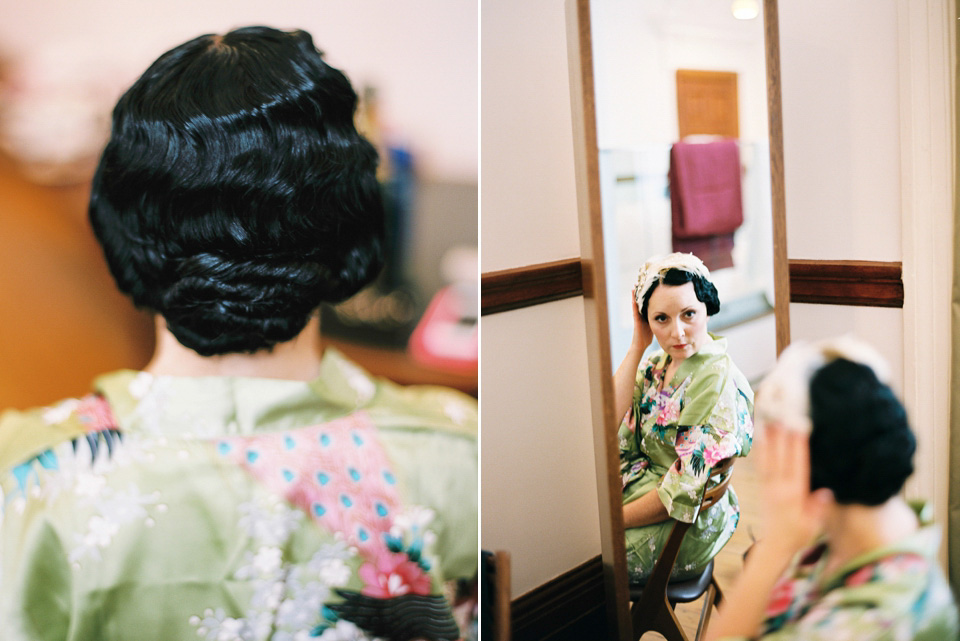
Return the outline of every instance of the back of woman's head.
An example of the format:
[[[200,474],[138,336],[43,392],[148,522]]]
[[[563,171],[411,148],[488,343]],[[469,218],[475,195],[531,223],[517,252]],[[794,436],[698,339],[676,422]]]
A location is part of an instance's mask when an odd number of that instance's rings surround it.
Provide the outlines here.
[[[878,380],[873,370],[866,365],[838,358],[822,367],[810,379],[810,417],[813,425],[810,440],[811,462],[811,489],[829,488],[838,502],[844,504],[880,505],[897,493],[913,471],[912,459],[916,448],[915,439],[909,427],[905,410],[890,388]]]
[[[345,75],[325,63],[306,31],[283,32],[265,27],[247,27],[221,36],[203,35],[163,54],[120,99],[113,113],[112,131],[95,176],[88,214],[117,284],[137,305],[160,313],[179,342],[203,355],[256,351],[292,339],[305,327],[311,313],[323,302],[340,302],[373,280],[382,264],[383,208],[376,176],[377,152],[355,129],[353,119],[358,99]]]
[[[759,388],[755,405],[755,420],[761,430],[769,424],[810,435],[811,489],[828,488],[840,504],[879,505],[898,493],[913,470],[913,457],[916,445],[904,408],[887,383],[887,364],[871,346],[850,336],[845,336],[812,343],[796,343],[787,348]]]

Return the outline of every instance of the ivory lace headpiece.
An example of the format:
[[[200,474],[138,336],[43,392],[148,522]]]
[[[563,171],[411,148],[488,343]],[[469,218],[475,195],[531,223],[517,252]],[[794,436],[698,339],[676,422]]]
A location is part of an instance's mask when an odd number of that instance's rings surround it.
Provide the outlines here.
[[[763,381],[758,389],[755,406],[755,420],[758,426],[769,423],[776,423],[788,429],[807,434],[813,429],[810,415],[810,381],[818,370],[837,359],[843,359],[869,367],[881,383],[888,384],[889,369],[885,361],[874,348],[864,342],[848,335],[811,343],[799,342],[791,344],[781,355],[773,370]]]
[[[702,261],[692,253],[682,253],[676,252],[664,256],[660,256],[649,259],[641,268],[639,272],[635,294],[637,304],[642,306],[644,297],[654,284],[661,281],[666,272],[672,269],[676,269],[697,275],[709,281],[710,277],[709,271]]]

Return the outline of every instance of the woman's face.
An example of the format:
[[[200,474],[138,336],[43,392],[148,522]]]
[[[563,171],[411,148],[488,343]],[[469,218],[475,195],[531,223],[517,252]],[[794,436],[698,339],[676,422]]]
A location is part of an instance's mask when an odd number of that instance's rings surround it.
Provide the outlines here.
[[[692,281],[681,285],[674,286],[659,284],[649,297],[647,320],[652,331],[662,349],[678,364],[696,353],[704,345],[711,340],[707,331],[707,317],[706,305],[697,298]]]

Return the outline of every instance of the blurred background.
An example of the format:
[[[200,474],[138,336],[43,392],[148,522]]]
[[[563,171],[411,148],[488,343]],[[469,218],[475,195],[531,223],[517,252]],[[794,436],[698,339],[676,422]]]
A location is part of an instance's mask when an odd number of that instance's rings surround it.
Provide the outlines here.
[[[327,0],[169,0],[161,4],[113,0],[36,0],[7,6],[0,27],[0,293],[0,408],[40,405],[87,391],[93,377],[108,370],[145,366],[153,347],[152,319],[117,292],[85,218],[89,182],[109,130],[109,113],[120,94],[161,53],[195,36],[255,24],[309,31],[329,63],[345,71],[361,98],[358,124],[381,151],[381,180],[388,211],[389,265],[376,283],[339,307],[322,310],[323,337],[368,369],[402,383],[441,383],[476,394],[477,349],[478,75],[477,2],[358,0],[347,2]]]

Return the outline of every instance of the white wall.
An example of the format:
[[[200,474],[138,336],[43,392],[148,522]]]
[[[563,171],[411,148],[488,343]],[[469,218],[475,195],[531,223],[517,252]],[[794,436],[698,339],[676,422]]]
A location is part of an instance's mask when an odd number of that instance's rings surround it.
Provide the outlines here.
[[[902,261],[900,205],[900,135],[896,0],[850,0],[840,3],[824,0],[785,0],[779,3],[788,256],[792,258]],[[791,331],[793,339],[821,337],[849,331],[873,342],[890,362],[893,372],[903,372],[902,312],[895,310],[826,306],[791,305]]]
[[[582,299],[570,299],[482,318],[481,362],[482,452],[482,546],[487,549],[506,549],[512,553],[514,596],[520,595],[600,553],[600,544]],[[562,0],[482,0],[482,183],[481,270],[490,271],[580,256],[564,11]]]
[[[740,140],[748,143],[767,140],[766,87],[763,26],[761,20],[742,21],[734,18],[725,2],[704,3],[697,0],[671,0],[667,3],[641,2],[634,0],[596,0],[591,5],[592,32],[603,36],[594,40],[598,143],[599,149],[622,149],[654,144],[668,145],[676,141],[678,132],[675,73],[679,69],[737,72],[740,115]]]
[[[520,595],[600,553],[597,500],[582,297],[484,317],[482,351],[481,544],[484,549],[504,549],[512,552],[513,596]]]
[[[491,271],[580,256],[580,246],[576,204],[564,9],[563,0],[532,0],[514,3],[507,0],[483,0],[481,22],[482,39],[481,90],[483,98],[481,108],[482,185],[481,270]]]
[[[389,134],[413,147],[426,178],[468,182],[476,181],[478,162],[477,104],[478,42],[478,1],[408,0],[168,0],[161,2],[118,0],[32,0],[5,3],[0,28],[0,55],[15,60],[33,57],[53,47],[83,61],[88,68],[103,65],[133,80],[160,53],[195,36],[253,24],[307,29],[330,63],[343,69],[357,88],[369,83],[378,87],[382,112]]]
[[[936,519],[945,526],[948,483],[949,406],[952,389],[950,371],[951,281],[953,256],[956,24],[956,4],[947,0],[781,0],[780,5],[781,58],[788,248],[790,258],[902,261],[905,300],[903,310],[803,305],[791,305],[792,337],[798,339],[852,332],[872,342],[891,363],[895,387],[904,400],[918,441],[916,472],[907,484],[906,495],[932,500]]]

